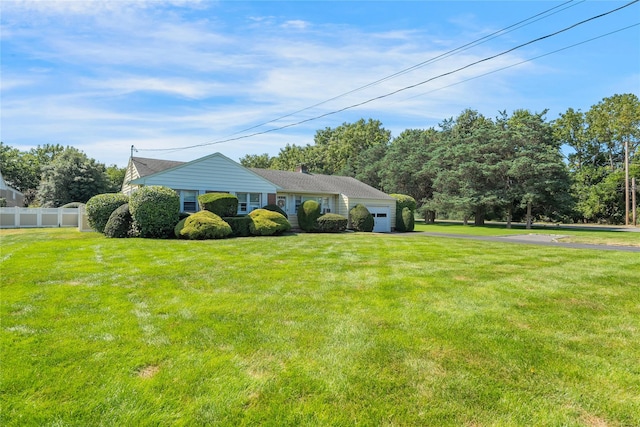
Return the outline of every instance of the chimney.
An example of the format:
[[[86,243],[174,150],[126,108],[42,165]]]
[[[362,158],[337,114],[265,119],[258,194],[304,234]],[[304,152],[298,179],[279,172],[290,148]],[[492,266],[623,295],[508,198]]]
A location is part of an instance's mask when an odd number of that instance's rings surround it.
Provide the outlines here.
[[[306,165],[302,163],[295,167],[295,172],[300,173],[308,174],[308,169]]]

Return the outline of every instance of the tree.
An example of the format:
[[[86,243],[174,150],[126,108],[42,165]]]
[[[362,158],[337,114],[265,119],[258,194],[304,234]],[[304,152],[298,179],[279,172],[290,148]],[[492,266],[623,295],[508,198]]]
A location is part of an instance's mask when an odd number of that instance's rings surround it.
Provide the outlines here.
[[[559,143],[553,137],[552,127],[544,119],[545,112],[534,114],[526,110],[516,110],[510,118],[506,119],[505,126],[506,134],[503,140],[508,141],[510,155],[502,156],[509,164],[506,176],[506,193],[504,198],[509,202],[515,202],[521,207],[526,207],[526,220],[527,228],[531,228],[534,206],[540,207],[541,212],[549,216],[558,216],[562,214],[562,209],[568,199],[569,177],[567,167],[563,162]],[[513,205],[509,203],[509,213],[511,214]]]
[[[315,144],[310,150],[313,155],[311,169],[318,173],[329,174],[349,175],[354,176],[360,172],[353,169],[359,163],[355,160],[370,148],[380,145],[387,146],[391,138],[391,132],[383,128],[380,121],[371,119],[367,121],[361,119],[354,123],[345,123],[335,128],[327,128],[317,131],[314,140]]]
[[[629,225],[629,201],[630,197],[629,174],[629,164],[637,149],[640,138],[640,102],[637,96],[633,94],[617,94],[609,98],[605,98],[587,112],[586,118],[589,125],[589,130],[593,136],[604,144],[607,148],[609,156],[611,170],[615,171],[621,164],[625,174],[625,224]]]
[[[267,169],[271,168],[274,158],[272,158],[266,153],[258,155],[249,155],[251,154],[246,155],[240,159],[240,164],[245,167],[252,168],[256,168]]]
[[[287,170],[292,171],[301,164],[306,163],[308,149],[295,145],[291,145],[287,144],[284,148],[280,149],[278,156],[272,159],[271,168],[279,170]]]
[[[504,201],[499,196],[499,190],[502,183],[495,172],[495,168],[500,159],[499,147],[500,139],[495,123],[473,110],[467,109],[452,122],[446,122],[443,127],[442,136],[430,162],[430,169],[435,171],[433,199],[427,204],[431,210],[439,210],[462,216],[466,223],[468,217],[475,216],[475,225],[482,225],[488,212],[498,208]]]
[[[106,168],[106,173],[108,181],[108,192],[116,193],[121,191],[124,180],[126,173],[126,168],[121,168],[114,164],[112,164]]]
[[[51,162],[42,169],[42,179],[38,188],[37,200],[42,206],[51,207],[58,207],[71,202],[86,202],[95,195],[105,193],[108,189],[108,179],[104,165],[89,158],[83,152],[71,147],[66,147],[63,152],[55,156]]]
[[[412,196],[419,204],[423,204],[433,197],[433,182],[437,173],[437,165],[431,161],[440,139],[440,135],[434,128],[426,130],[416,129],[409,129],[404,131],[392,141],[382,162],[383,167],[380,173],[384,191],[391,193],[400,193]],[[435,219],[433,212],[430,219]]]
[[[6,182],[11,186],[25,194],[25,205],[34,200],[34,195],[41,181],[42,169],[52,161],[54,157],[60,153],[65,149],[60,145],[52,145],[48,144],[32,149],[28,152],[24,152],[0,142],[0,169]]]

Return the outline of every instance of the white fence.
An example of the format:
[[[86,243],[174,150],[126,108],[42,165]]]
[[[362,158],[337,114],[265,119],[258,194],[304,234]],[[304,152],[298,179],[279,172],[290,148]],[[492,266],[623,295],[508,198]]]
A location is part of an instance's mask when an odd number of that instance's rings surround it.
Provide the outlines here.
[[[92,231],[88,224],[84,206],[77,208],[36,208],[6,207],[0,208],[0,228],[4,229],[9,228],[41,228],[64,227],[77,227],[81,231]]]

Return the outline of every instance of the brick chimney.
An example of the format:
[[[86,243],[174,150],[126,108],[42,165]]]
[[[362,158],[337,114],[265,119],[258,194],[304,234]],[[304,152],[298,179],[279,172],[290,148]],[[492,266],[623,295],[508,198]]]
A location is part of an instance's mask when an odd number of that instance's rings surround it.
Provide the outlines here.
[[[303,173],[308,174],[308,169],[306,165],[304,164],[300,164],[295,168],[295,172],[299,173]]]

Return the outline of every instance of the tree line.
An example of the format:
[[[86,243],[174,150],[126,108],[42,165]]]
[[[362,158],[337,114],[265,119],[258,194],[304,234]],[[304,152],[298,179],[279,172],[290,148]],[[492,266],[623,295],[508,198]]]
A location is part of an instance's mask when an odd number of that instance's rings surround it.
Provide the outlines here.
[[[305,164],[310,172],[351,176],[388,193],[400,193],[410,195],[418,201],[427,220],[433,220],[436,216],[468,220],[472,218],[476,224],[483,224],[485,220],[525,221],[530,225],[534,218],[560,222],[603,222],[617,224],[625,222],[625,195],[626,177],[640,179],[640,158],[637,154],[640,137],[640,102],[635,94],[621,94],[604,99],[584,113],[570,108],[553,121],[546,120],[546,111],[535,113],[522,109],[509,114],[503,111],[494,118],[486,117],[471,109],[464,110],[457,117],[443,120],[437,128],[405,130],[394,139],[378,120],[368,119],[316,131],[313,143],[305,146],[287,145],[274,157],[265,154],[244,156],[240,161],[244,166],[285,170],[293,170],[300,164]]]
[[[522,109],[509,114],[505,110],[492,119],[467,108],[456,117],[443,120],[436,128],[405,130],[395,138],[378,120],[368,119],[316,131],[313,144],[284,146],[277,155],[247,155],[239,160],[246,167],[293,170],[302,163],[313,173],[351,176],[385,192],[409,195],[416,199],[425,218],[433,222],[436,217],[469,220],[481,225],[486,220],[525,221],[529,224],[535,219],[563,222],[603,222],[617,224],[625,222],[627,177],[640,179],[640,157],[637,153],[640,139],[640,102],[635,94],[623,94],[605,98],[585,112],[570,108],[553,121],[545,118],[547,111],[535,113]],[[0,169],[7,184],[25,194],[25,205],[58,207],[70,202],[85,202],[97,194],[120,191],[126,170],[115,165],[105,166],[75,148],[47,144],[24,152],[0,142]]]
[[[59,207],[72,202],[79,202],[84,203],[97,194],[120,191],[126,170],[113,165],[108,167],[75,148],[67,146],[46,144],[23,152],[0,141],[0,169],[6,183],[24,194],[25,198],[24,202],[25,206]]]

